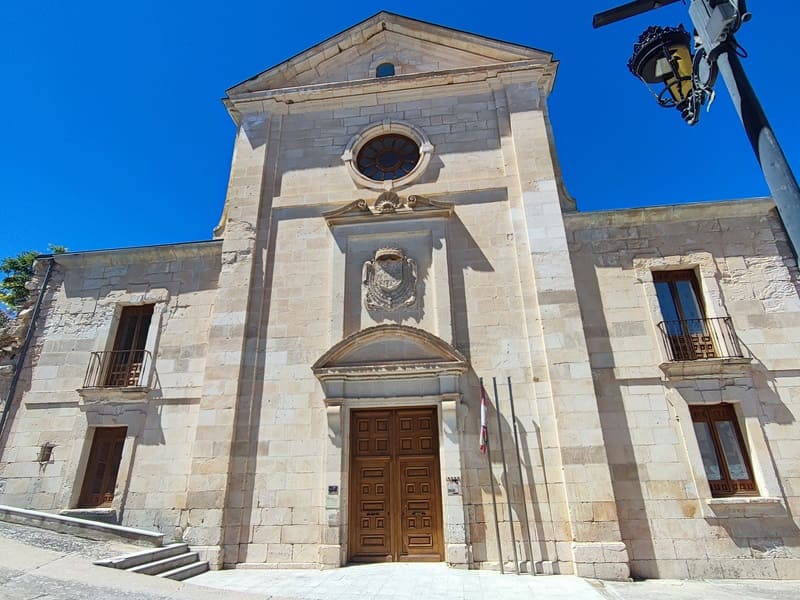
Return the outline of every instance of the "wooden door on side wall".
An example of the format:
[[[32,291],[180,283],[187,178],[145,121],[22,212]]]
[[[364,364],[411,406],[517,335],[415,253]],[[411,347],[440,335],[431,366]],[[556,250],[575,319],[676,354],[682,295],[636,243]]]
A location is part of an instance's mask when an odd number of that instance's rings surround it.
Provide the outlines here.
[[[357,562],[402,561],[443,561],[442,510],[438,447],[438,421],[435,407],[401,409],[355,410],[351,412],[350,515],[350,561]]]
[[[79,508],[91,508],[108,507],[112,504],[127,428],[125,427],[100,427],[95,430],[84,478],[79,504]]]

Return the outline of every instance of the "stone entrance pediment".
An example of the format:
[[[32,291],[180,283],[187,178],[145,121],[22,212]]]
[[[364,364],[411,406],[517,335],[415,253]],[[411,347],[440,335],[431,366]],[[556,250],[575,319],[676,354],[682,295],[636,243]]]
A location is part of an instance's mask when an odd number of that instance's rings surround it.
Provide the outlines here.
[[[414,372],[429,373],[434,371],[451,370],[461,373],[467,369],[467,359],[449,344],[437,337],[421,329],[395,324],[388,324],[368,328],[351,335],[335,345],[322,356],[312,367],[313,371],[318,378],[323,379],[335,373],[348,374],[353,377],[368,377],[376,374],[395,372],[402,375],[407,375]]]
[[[345,394],[344,388],[347,381],[367,381],[371,380],[384,382],[388,379],[399,379],[410,380],[422,378],[438,380],[443,392],[455,391],[458,377],[468,369],[467,359],[449,344],[437,337],[421,329],[395,324],[388,324],[368,328],[349,336],[332,347],[312,366],[312,370],[324,387],[327,399],[340,398]]]

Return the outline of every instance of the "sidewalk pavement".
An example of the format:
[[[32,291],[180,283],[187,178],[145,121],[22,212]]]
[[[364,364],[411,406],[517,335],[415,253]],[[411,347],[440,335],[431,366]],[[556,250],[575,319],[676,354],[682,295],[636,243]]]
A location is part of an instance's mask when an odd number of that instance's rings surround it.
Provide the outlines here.
[[[323,600],[515,600],[520,599],[557,600],[673,600],[797,600],[800,596],[800,581],[688,581],[658,580],[624,583],[587,580],[569,576],[502,575],[496,572],[455,570],[440,564],[394,563],[352,566],[325,571],[244,569],[211,572],[180,582],[93,565],[91,561],[142,549],[128,544],[93,541],[44,530],[0,522],[0,600]]]

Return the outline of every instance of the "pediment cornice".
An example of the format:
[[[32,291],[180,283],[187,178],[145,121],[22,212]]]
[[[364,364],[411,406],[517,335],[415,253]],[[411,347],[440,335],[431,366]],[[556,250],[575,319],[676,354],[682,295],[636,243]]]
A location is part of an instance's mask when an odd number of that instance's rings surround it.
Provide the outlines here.
[[[389,97],[393,95],[403,95],[421,88],[447,87],[449,95],[453,92],[452,85],[486,86],[499,79],[504,82],[527,83],[535,82],[546,97],[552,91],[558,66],[557,60],[544,63],[538,60],[522,60],[512,62],[395,76],[390,78],[324,83],[275,89],[230,91],[222,101],[237,124],[242,114],[263,112],[288,113],[307,110],[303,105],[310,102],[341,101],[348,98],[356,99],[366,94],[380,94]]]
[[[475,65],[483,63],[505,63],[523,60],[532,60],[543,64],[552,62],[552,54],[535,48],[506,42],[413,19],[385,11],[381,11],[367,19],[229,89],[228,96],[238,96],[243,93],[291,87],[298,84],[320,79],[330,66],[349,60],[355,49],[368,46],[372,51],[374,45],[386,41],[389,36],[408,41],[403,43],[413,47],[425,46],[428,54],[432,48],[441,48],[443,52],[462,56],[460,63]]]

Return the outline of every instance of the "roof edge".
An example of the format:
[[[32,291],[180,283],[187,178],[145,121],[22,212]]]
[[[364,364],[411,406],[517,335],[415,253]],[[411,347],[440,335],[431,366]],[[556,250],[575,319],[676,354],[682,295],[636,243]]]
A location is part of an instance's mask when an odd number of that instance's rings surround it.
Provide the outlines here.
[[[451,32],[462,38],[467,38],[481,43],[485,46],[499,50],[503,49],[507,52],[515,50],[523,54],[536,55],[547,61],[553,61],[553,53],[533,47],[505,41],[499,39],[441,25],[387,11],[380,11],[371,16],[280,62],[226,89],[226,95],[237,94],[236,90],[272,72],[277,73],[288,68],[295,63],[299,63],[312,56],[324,56],[325,50],[333,46],[337,42],[346,38],[348,34],[356,32],[360,29],[367,29],[370,25],[378,23],[382,20],[400,24],[413,24],[423,27],[431,32]],[[383,23],[382,30],[386,28],[386,23]]]

